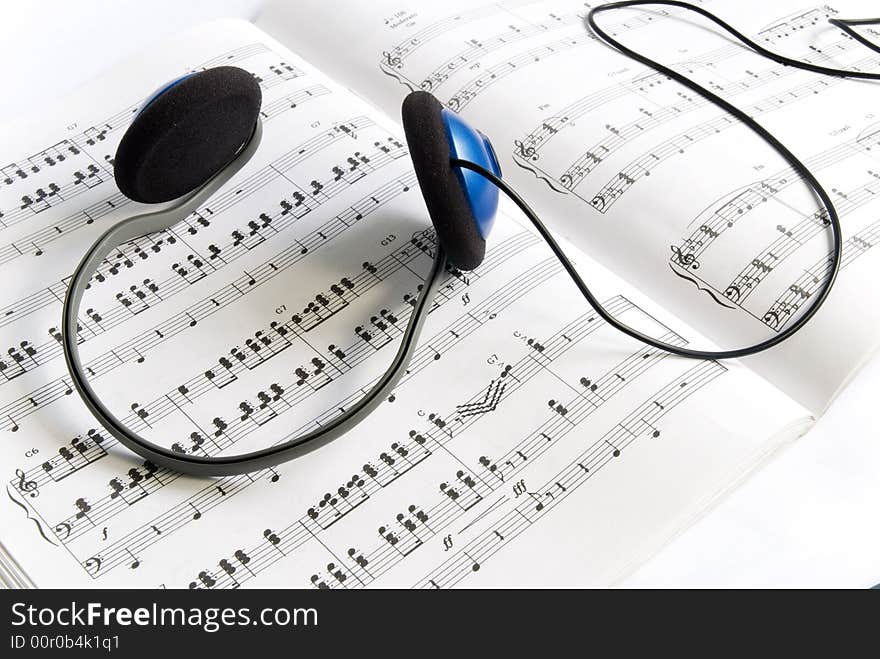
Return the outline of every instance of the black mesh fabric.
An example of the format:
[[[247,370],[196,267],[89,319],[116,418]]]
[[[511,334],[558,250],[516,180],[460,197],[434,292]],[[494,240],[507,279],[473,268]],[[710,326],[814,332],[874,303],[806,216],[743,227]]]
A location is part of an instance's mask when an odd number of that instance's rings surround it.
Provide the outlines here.
[[[486,245],[477,228],[477,224],[457,173],[450,164],[450,153],[447,132],[441,115],[442,105],[436,98],[427,92],[418,91],[410,93],[404,100],[402,107],[402,121],[409,151],[424,199],[440,243],[447,252],[448,260],[453,266],[465,271],[474,269],[483,261]]]
[[[251,137],[260,111],[261,89],[251,73],[235,67],[217,67],[190,76],[160,95],[137,116],[129,127],[118,146],[114,162],[115,178],[120,191],[132,200],[145,203],[160,203],[175,199],[199,187],[230,162]]]

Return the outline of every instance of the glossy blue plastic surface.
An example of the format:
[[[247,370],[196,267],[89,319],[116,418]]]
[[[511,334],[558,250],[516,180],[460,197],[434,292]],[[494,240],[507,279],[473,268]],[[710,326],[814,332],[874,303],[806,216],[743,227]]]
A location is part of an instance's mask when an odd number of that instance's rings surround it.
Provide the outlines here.
[[[449,141],[449,147],[452,157],[470,161],[480,165],[500,177],[501,170],[490,142],[484,135],[470,126],[457,114],[444,108],[441,112]],[[475,172],[457,167],[456,171],[477,224],[478,231],[485,241],[491,231],[498,206],[499,192],[495,185]]]
[[[193,73],[189,73],[170,81],[160,87],[147,97],[135,115],[136,116],[142,112],[160,96],[184,80],[195,74]]]

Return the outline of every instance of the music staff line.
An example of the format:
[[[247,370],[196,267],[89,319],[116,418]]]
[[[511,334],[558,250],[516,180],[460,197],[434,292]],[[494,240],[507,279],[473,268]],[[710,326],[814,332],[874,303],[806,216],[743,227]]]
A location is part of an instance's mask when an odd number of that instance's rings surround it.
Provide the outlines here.
[[[411,85],[414,89],[421,89],[434,93],[461,68],[470,64],[473,55],[479,55],[483,56],[521,40],[546,33],[559,28],[569,27],[577,22],[583,21],[583,16],[575,13],[571,13],[560,16],[549,14],[550,21],[538,23],[524,21],[522,27],[512,24],[505,26],[504,31],[488,38],[474,39],[467,41],[465,47],[449,57],[429,72],[417,86]]]
[[[823,234],[827,229],[827,219],[823,211],[816,211],[791,227],[781,224],[777,225],[776,230],[779,235],[775,240],[761,250],[735,277],[725,289],[725,295],[738,303],[744,303],[759,286],[761,282],[786,260],[796,254],[808,241]],[[836,198],[835,205],[842,217],[876,200],[876,196],[880,190],[880,180],[876,179],[844,192],[836,189],[831,192]]]
[[[700,268],[700,260],[704,252],[708,249],[728,230],[733,228],[740,219],[800,181],[795,172],[788,166],[773,174],[742,188],[735,190],[700,212],[692,223],[698,225],[688,237],[683,238],[680,244],[672,248],[673,255],[669,258],[679,265],[696,270]],[[880,146],[880,128],[868,129],[864,134],[831,147],[805,159],[805,164],[813,171],[824,169],[843,163],[859,154],[869,155],[875,147]]]
[[[545,120],[522,139],[515,141],[514,158],[523,161],[538,161],[541,157],[540,151],[555,137],[574,121],[607,104],[622,98],[635,91],[641,94],[649,93],[652,88],[665,83],[666,78],[654,72],[640,74],[624,82],[609,86],[588,94],[573,102]],[[732,45],[717,49],[695,60],[687,60],[671,64],[672,68],[683,68],[691,72],[689,67],[711,57],[711,61],[716,62],[729,58],[737,53],[738,49]],[[659,106],[663,113],[676,108],[683,113],[700,101],[694,98],[694,102],[677,106]],[[584,159],[591,159],[590,155],[605,151],[607,146],[601,145],[592,147],[584,153]],[[659,109],[654,115],[653,120],[659,123],[663,115],[658,116]],[[622,128],[621,133],[627,132]]]
[[[620,457],[623,451],[639,439],[658,438],[656,424],[685,400],[698,392],[728,370],[717,362],[704,362],[693,367],[664,387],[638,407],[623,420],[574,459],[565,467],[535,490],[538,494],[528,494],[522,502],[414,585],[421,588],[445,588],[453,586],[480,569],[487,560],[572,494],[601,469]],[[640,420],[650,417],[650,423],[646,425]]]
[[[827,274],[830,267],[831,258],[829,254],[811,267],[805,270],[803,275],[782,291],[763,316],[763,322],[777,331],[782,330],[808,298],[816,291]],[[846,268],[880,242],[880,219],[844,241],[841,263],[841,269]]]
[[[822,258],[804,271],[796,281],[784,285],[781,292],[766,310],[753,310],[745,303],[764,281],[770,280],[772,273],[784,262],[798,253],[809,241],[826,231],[828,221],[821,210],[804,216],[801,221],[789,228],[779,223],[776,228],[779,236],[748,262],[729,285],[715,285],[699,274],[699,262],[674,249],[670,264],[687,273],[687,278],[698,282],[774,331],[781,331],[790,319],[819,286],[827,272],[830,255]],[[857,187],[846,193],[835,191],[838,200],[836,205],[842,217],[876,200],[880,187],[876,180],[869,180],[867,184]],[[841,266],[845,268],[874,245],[877,237],[875,223],[844,240],[844,257]],[[705,240],[711,244],[724,229],[714,230],[702,224],[701,230],[708,234]],[[750,204],[738,215],[738,219],[755,206]],[[772,195],[779,191],[772,188]]]
[[[557,177],[530,164],[539,159],[541,150],[571,122],[616,99],[621,98],[634,91],[644,95],[666,82],[666,78],[655,72],[638,75],[624,82],[592,92],[565,107],[515,143],[514,158],[527,168],[533,168],[546,176],[557,179],[567,190],[575,186],[614,150],[643,132],[705,105],[705,101],[700,97],[692,97],[682,92],[678,95],[687,102],[670,105],[660,105],[653,113],[641,108],[643,116],[631,123],[615,130],[612,139],[601,141],[588,149]],[[793,72],[784,67],[772,66],[757,73],[747,68],[745,77],[722,85],[710,80],[710,86],[723,88],[728,95],[737,94],[789,75]],[[727,45],[692,59],[671,64],[672,68],[682,69],[693,75],[694,69],[710,63],[714,66],[744,52],[738,45]],[[832,57],[824,52],[833,48],[844,51],[853,47],[849,36],[823,49],[816,49],[800,55],[806,61],[829,61]],[[593,163],[585,167],[584,163]]]
[[[588,199],[574,193],[601,213],[606,214],[638,181],[643,179],[668,160],[683,153],[703,141],[716,136],[731,128],[740,126],[738,122],[725,115],[720,116],[689,128],[651,148],[625,166],[608,180]],[[804,99],[819,95],[840,84],[839,80],[818,79],[809,81],[770,96],[747,106],[744,111],[756,117],[781,109]],[[873,58],[866,58],[858,63],[873,62]]]
[[[458,470],[453,478],[439,485],[440,502],[431,507],[410,505],[407,513],[396,515],[397,524],[386,524],[379,527],[380,544],[368,551],[357,550],[353,545],[344,553],[351,561],[350,572],[361,588],[391,570],[431,538],[439,534],[504,485],[503,481],[488,481],[473,477],[463,470]],[[203,571],[214,582],[211,587],[236,587],[282,559],[301,543],[309,540],[303,529],[316,536],[319,530],[310,528],[306,521],[301,521],[301,530],[295,523],[278,532],[269,530],[278,542],[261,543],[247,550],[236,550],[231,556],[244,555],[250,557],[243,579],[227,568],[231,565],[229,559],[220,559],[218,572]],[[590,314],[584,314],[544,342],[550,361],[558,358],[575,343],[581,341],[605,324],[591,325]],[[615,374],[627,371],[634,380],[657,361],[646,363],[641,348],[599,377],[601,381],[616,379]],[[552,432],[554,444],[576,426],[568,422],[560,422],[557,414],[551,412],[550,418],[518,444],[523,447],[534,436],[546,437],[548,431]],[[412,436],[417,446],[429,446],[428,441],[443,447],[467,428],[451,422],[448,433],[427,429]],[[547,366],[537,363],[530,353],[508,372],[524,384]],[[342,565],[334,565],[327,570],[334,581],[330,586],[317,573],[311,577],[311,584],[318,588],[346,587],[346,572]],[[622,386],[610,392],[598,405],[585,404],[579,423],[621,390]],[[617,298],[608,304],[623,308],[631,307],[627,299]],[[353,504],[348,503],[349,494],[344,505],[345,515],[363,502],[360,498]],[[340,519],[335,517],[328,526],[320,524],[320,517],[314,516],[323,531]],[[529,458],[533,461],[541,455],[542,451]],[[526,465],[521,463],[515,467],[517,471]],[[477,421],[469,419],[466,427]],[[477,400],[479,393],[470,399]]]
[[[284,199],[278,204],[281,209],[273,213],[261,213],[259,223],[252,219],[243,231],[235,228],[231,233],[231,242],[223,248],[210,244],[211,257],[203,255],[187,243],[189,254],[171,266],[173,275],[161,281],[145,279],[141,285],[135,284],[117,293],[113,307],[100,311],[87,307],[85,318],[81,317],[78,322],[80,334],[78,338],[80,344],[101,334],[174,296],[225,267],[257,246],[277,235],[283,230],[371,173],[379,170],[401,157],[404,152],[398,147],[380,147],[349,170],[358,172],[351,177],[331,173],[319,197],[293,194],[299,198],[292,204]],[[14,346],[8,350],[9,362],[0,359],[0,373],[9,381],[59,357],[61,353],[61,336],[56,326],[49,329],[50,341],[35,347],[27,341],[21,342],[21,347],[31,346],[26,352],[29,358],[25,360]],[[172,245],[184,239],[177,237],[183,232],[179,229],[173,232],[169,230],[167,242]],[[203,221],[205,227],[213,222],[213,216],[226,209],[219,208],[211,214],[212,219]],[[124,268],[133,268],[136,261],[129,259],[123,261]],[[146,260],[145,251],[135,245],[141,256],[140,261]],[[271,178],[263,177],[258,187],[270,182]],[[199,230],[194,228],[189,232],[194,235]],[[233,192],[243,192],[241,187]],[[300,248],[309,251],[301,243]]]
[[[199,219],[186,218],[179,228],[186,227],[187,231],[180,233],[173,227],[163,232],[133,241],[109,257],[99,266],[96,276],[92,278],[91,286],[104,281],[121,271],[132,268],[135,263],[148,258],[151,252],[158,252],[162,247],[163,242],[172,243],[197,230]],[[69,277],[0,308],[0,328],[56,302],[62,301],[67,288]],[[274,117],[285,104],[295,107],[311,99],[330,93],[326,88],[319,84],[299,92],[295,92],[275,102],[279,103],[277,108],[267,107],[266,119]],[[210,214],[204,209],[197,209],[198,217]],[[211,255],[206,259],[214,260],[215,252],[211,250]],[[224,252],[223,260],[228,261],[228,252]],[[240,193],[234,197],[239,200],[244,198]],[[241,192],[247,187],[251,187],[243,184]],[[166,238],[156,238],[157,234]]]
[[[383,61],[388,67],[397,68],[402,68],[406,58],[414,53],[420,48],[458,24],[466,23],[495,13],[505,11],[503,1],[453,15],[431,24],[422,29],[388,51],[383,53]]]
[[[191,403],[206,392],[221,389],[238,379],[237,373],[253,370],[293,343],[288,335],[304,340],[310,351],[317,352],[316,347],[305,339],[306,334],[334,314],[306,319],[296,313],[285,325],[273,320],[265,330],[256,332],[253,338],[247,339],[231,350],[228,358],[224,356],[190,379],[146,406],[136,405],[127,420],[140,430],[147,428],[165,414]],[[92,441],[92,447],[82,435],[72,441],[72,448],[62,447],[57,455],[26,473],[31,493],[44,485],[64,479],[107,454],[107,448],[116,444],[115,440]],[[415,258],[426,253],[427,248],[422,238],[413,238],[415,248],[405,247],[397,250],[379,262],[379,267],[367,262],[362,275],[354,276],[362,292],[405,268],[418,280],[422,280],[410,267]],[[334,345],[327,349],[335,354],[323,356],[338,374],[348,370],[393,341],[400,331],[396,326],[401,319],[394,315],[393,331],[386,331],[379,342],[375,342],[363,332],[358,333],[359,340],[345,350]],[[503,263],[509,257],[535,244],[537,239],[529,232],[519,232],[499,246],[498,255],[486,260],[480,273],[471,273],[476,279]],[[398,315],[405,319],[414,296],[407,294],[403,296],[404,306]],[[452,297],[443,293],[438,299],[438,307]],[[436,356],[445,344],[440,344],[431,352]],[[98,431],[91,430],[84,436],[90,438]],[[383,318],[389,318],[394,314],[386,313]],[[336,307],[337,311],[348,305]]]
[[[270,352],[268,356],[253,360],[249,365],[245,359],[232,361],[222,368],[228,372],[223,383],[218,385],[213,371],[220,370],[215,366],[177,388],[140,409],[149,410],[148,419],[133,413],[128,420],[134,426],[153,426],[159,420],[190,404],[216,386],[224,387],[238,379],[237,373],[257,368],[289,346],[294,339],[301,338],[308,329],[301,329],[297,323],[289,322],[282,326],[273,323],[271,341],[267,331],[265,345]],[[92,527],[175,480],[180,475],[166,469],[159,469],[150,474],[152,481],[142,482],[138,468],[127,472],[136,479],[128,483],[127,488],[134,490],[131,496],[126,496],[124,490],[125,476],[111,479],[111,495],[88,502],[88,517],[82,514],[84,506],[80,505],[78,513],[52,526],[65,534],[58,539],[63,542],[74,539],[90,529],[79,522],[90,522]],[[228,448],[255,429],[249,426],[245,419],[239,419],[240,423],[233,421],[224,424],[222,436],[209,434],[202,428],[197,429],[201,442],[197,448],[201,454],[212,455]],[[380,345],[370,345],[363,350],[357,350],[364,343],[357,343],[343,351],[337,349],[345,358],[333,366],[337,377],[351,370],[400,335],[395,325],[395,332],[387,332]],[[526,233],[514,235],[506,244],[499,245],[501,252],[494,262],[488,262],[482,274],[486,274],[518,251],[534,244],[534,237]],[[289,385],[284,387],[277,386],[277,398],[286,401],[291,409],[309,397],[316,391],[303,388],[290,398],[286,392],[297,388]],[[395,271],[392,264],[396,261],[401,269],[412,257],[403,258],[396,254],[386,257],[385,277]],[[79,466],[66,461],[69,469],[87,466],[86,460],[93,457],[89,463],[104,456],[107,448],[115,444],[112,440],[101,447],[102,451],[95,456],[84,455]],[[29,474],[38,488],[47,482],[37,474]],[[56,465],[52,466],[46,473],[52,478]],[[377,281],[371,273],[368,286]],[[65,478],[74,472],[65,471],[60,478]],[[174,450],[186,451],[182,446]]]
[[[526,52],[512,55],[508,60],[488,68],[485,73],[475,76],[447,98],[445,105],[456,111],[460,111],[486,89],[508,75],[555,54],[596,41],[596,37],[590,32],[586,31],[535,47]],[[420,89],[422,81],[411,79],[402,73],[403,65],[406,56],[412,53],[415,49],[402,44],[391,51],[385,51],[379,64],[381,70],[412,90]],[[437,22],[435,26],[446,25],[442,29],[430,26],[423,31],[430,38],[440,35],[454,25],[462,17],[451,17]],[[632,23],[643,26],[656,22],[656,16],[633,17],[629,21],[612,25],[609,29],[613,31],[622,27],[633,30]],[[658,10],[657,14],[669,15],[664,11]],[[424,40],[417,45],[423,45]]]
[[[555,259],[546,259],[501,285],[486,301],[462,315],[428,339],[416,352],[408,370],[395,390],[398,391],[417,374],[436,362],[438,357],[458,345],[495,318],[498,314],[562,272]],[[202,489],[187,500],[127,535],[100,553],[101,565],[105,567],[113,567],[125,563],[125,547],[140,553],[158,540],[168,537],[172,531],[194,521],[190,504],[194,504],[202,513],[224,497],[238,490],[243,484],[240,477],[223,478],[222,492],[212,485]],[[321,426],[363,395],[360,390],[338,404],[328,408],[326,412],[278,441],[286,441],[292,437]],[[387,475],[389,483],[396,477],[385,462],[380,461],[373,478],[381,480]],[[152,531],[153,526],[164,530],[161,536]]]
[[[280,531],[266,531],[276,539],[247,550],[236,550],[252,558],[247,570],[251,577],[272,565],[299,546],[334,525],[380,490],[374,475],[367,470],[365,478],[353,478],[356,487],[345,485],[346,496],[334,497],[328,495],[304,517]],[[589,312],[577,318],[540,343],[544,348],[541,359],[536,360],[532,348],[515,364],[503,370],[510,383],[502,398],[507,398],[547,368],[549,364],[606,325]],[[410,431],[410,443],[397,448],[396,452],[406,460],[404,468],[407,472],[429,456],[420,453],[427,447],[430,453],[437,452],[480,420],[483,415],[462,417],[457,411],[445,415],[433,414],[429,416],[429,426],[421,431]],[[456,475],[457,486],[450,481],[440,485],[442,503],[428,510],[428,518],[434,521],[429,528],[431,536],[475,505],[493,490],[492,484],[478,478],[479,482],[459,471]],[[406,533],[397,534],[389,530],[390,524],[379,528],[383,541],[378,549],[364,554],[374,566],[384,565],[388,569],[408,555],[426,539],[403,524]],[[228,574],[208,573],[218,587],[235,586],[239,583],[220,562],[220,568]],[[629,358],[611,368],[602,380],[613,377],[612,372],[631,371],[627,363],[634,361],[645,364],[640,350]],[[616,298],[607,304],[621,311],[633,306],[623,298]],[[470,404],[478,404],[483,392],[479,391],[468,399]],[[370,580],[382,571],[375,567],[370,569]],[[608,393],[606,400],[610,400],[622,387]],[[446,519],[440,514],[443,509],[452,514]],[[347,553],[351,558],[357,553],[352,547]],[[649,364],[641,367],[640,373],[649,368]],[[317,577],[313,577],[313,585],[319,585]],[[398,515],[398,524],[402,523],[402,515]],[[360,579],[361,585],[366,585],[366,579]],[[588,414],[597,408],[592,406]],[[410,506],[411,512],[418,507]]]
[[[641,116],[622,126],[606,125],[609,135],[591,146],[564,169],[557,179],[561,186],[569,192],[574,191],[611,154],[654,129],[684,117],[689,113],[709,106],[708,101],[698,96],[693,96],[683,92],[677,92],[682,101],[653,110],[639,108]],[[757,72],[748,71],[741,79],[723,83],[712,82],[707,84],[715,91],[722,92],[726,98],[731,99],[760,88],[767,84],[776,83],[786,77],[794,74],[794,70],[785,67],[773,66]],[[604,196],[592,197],[592,203],[603,208]],[[522,158],[523,152],[521,148],[517,152],[518,157]],[[818,59],[832,59],[824,56]],[[663,84],[665,79],[655,84]]]
[[[128,125],[133,114],[137,112],[144,98],[135,102],[74,136],[62,137],[58,138],[53,145],[31,155],[19,158],[0,168],[0,174],[5,177],[1,182],[7,186],[15,185],[16,180],[11,176],[15,176],[21,181],[42,170],[40,163],[60,145],[71,145],[82,151],[85,147],[94,146],[96,142],[105,140],[108,135]],[[264,52],[268,52],[268,48],[263,43],[252,43],[226,52],[202,63],[201,67],[206,68],[212,66],[211,62],[231,64],[240,62]],[[104,127],[103,133],[98,127]]]
[[[462,518],[475,506],[506,485],[505,479],[477,481],[458,471],[455,478],[467,487],[465,500],[461,496],[462,490],[440,486],[441,501],[432,507],[422,507],[421,525],[402,522],[402,515],[397,516],[399,529],[397,534],[381,532],[388,527],[380,527],[380,534],[384,541],[369,551],[348,550],[349,558],[358,553],[356,565],[362,569],[357,578],[360,586],[365,586],[397,566],[415,550]],[[511,464],[508,476],[516,475],[528,465],[535,464],[537,459],[608,401],[624,387],[666,356],[651,350],[650,360],[640,349],[601,375],[597,381],[610,384],[604,397],[591,400],[578,395],[568,403],[571,410],[564,415],[554,408],[548,419],[508,451],[508,455],[522,457],[519,462]],[[319,588],[345,587],[345,571],[329,570],[338,584],[329,585],[316,575],[312,577],[312,584]],[[515,495],[533,495],[515,485]],[[644,416],[637,421],[655,428]],[[621,373],[627,373],[626,378],[621,381]],[[259,556],[255,547],[252,555]],[[662,404],[657,401],[654,409]]]
[[[109,136],[117,133],[128,125],[130,119],[138,110],[138,106],[133,106],[114,124],[106,122],[98,128],[87,129],[88,136],[85,140],[69,137],[42,151],[26,158],[28,165],[23,166],[13,163],[0,170],[0,178],[7,188],[0,188],[0,197],[17,184],[28,181],[29,188],[12,207],[0,212],[0,222],[3,228],[7,228],[66,202],[82,193],[95,188],[112,178],[113,157],[108,153],[98,159],[90,153],[93,148],[101,146],[110,151],[111,142],[107,142]],[[252,72],[261,87],[266,90],[278,84],[302,77],[304,73],[282,62],[278,67],[270,64],[269,68],[273,75],[266,79]],[[60,177],[68,179],[59,185]]]
[[[88,148],[105,141],[112,135],[127,127],[133,115],[137,113],[145,98],[141,98],[137,101],[92,125],[76,135],[59,138],[53,145],[27,156],[19,158],[0,168],[0,182],[8,187],[42,172],[47,167],[51,168],[65,160],[56,157],[65,151],[74,155],[87,154]],[[205,70],[215,65],[225,65],[238,64],[263,54],[274,54],[264,43],[252,43],[234,49],[204,62],[188,71],[192,72]],[[268,65],[270,75],[262,76],[255,71],[250,71],[263,90],[267,90],[278,84],[304,76],[304,72],[283,62]],[[67,147],[73,147],[78,153],[71,152]]]
[[[246,295],[288,268],[306,255],[301,244],[294,244],[221,288],[166,320],[88,362],[85,367],[92,377],[97,378],[124,364],[143,359],[153,348],[179,334],[187,331],[201,321]],[[407,191],[414,179],[408,174],[380,188],[346,209],[320,228],[304,237],[307,253],[312,253],[324,243],[333,239],[388,199],[392,198],[400,191]],[[65,377],[58,377],[0,408],[0,430],[15,430],[21,419],[71,393],[71,388]]]
[[[91,224],[120,208],[133,202],[117,191],[61,218],[49,225],[36,230],[16,241],[0,246],[0,266],[24,256],[41,257],[49,244]],[[267,121],[297,107],[296,99],[301,96],[296,92],[288,96],[289,102],[284,101],[272,107],[265,106],[266,117]],[[91,190],[98,191],[104,189],[96,185]]]
[[[259,222],[250,219],[246,227],[238,227],[230,233],[233,239],[224,249],[212,243],[207,248],[210,254],[205,256],[186,239],[202,232],[216,220],[215,216],[229,209],[275,179],[277,174],[271,165],[244,181],[241,186],[217,197],[217,204],[197,210],[178,225],[160,233],[142,237],[130,242],[105,259],[90,282],[89,289],[110,280],[121,272],[128,272],[138,263],[148,260],[151,253],[158,253],[179,242],[189,250],[189,262],[188,267],[193,267],[193,260],[202,263],[196,267],[197,279],[220,268],[212,263],[228,264],[239,253],[245,252],[266,238],[267,229],[278,229],[282,222],[272,222],[291,214],[297,219],[333,196],[322,191],[321,197],[313,198],[297,191],[291,194],[294,204],[284,199],[280,202],[281,210],[271,216],[267,213],[260,213]],[[2,309],[4,325],[40,308],[54,299],[63,298],[62,290],[66,290],[66,279]],[[313,144],[305,143],[309,146],[302,145],[302,160],[314,154]],[[191,283],[183,266],[171,267],[178,276]],[[79,325],[95,334],[88,321],[82,318]],[[380,149],[385,156],[393,151],[390,147],[384,146]],[[330,191],[337,193],[339,186],[333,186]],[[384,165],[388,158],[381,158],[378,162]],[[375,171],[375,165],[369,165],[369,171]],[[346,178],[336,174],[333,178]],[[286,161],[280,158],[278,165]]]

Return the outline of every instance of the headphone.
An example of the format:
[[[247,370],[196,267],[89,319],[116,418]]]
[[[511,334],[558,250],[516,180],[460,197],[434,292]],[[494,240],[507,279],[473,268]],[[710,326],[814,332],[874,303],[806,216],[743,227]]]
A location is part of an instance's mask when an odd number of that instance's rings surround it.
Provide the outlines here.
[[[432,267],[419,294],[393,361],[373,387],[358,401],[327,424],[281,444],[244,454],[213,457],[178,453],[137,435],[108,410],[92,389],[79,357],[78,316],[81,300],[91,278],[104,258],[123,243],[169,228],[202,205],[252,158],[262,138],[260,87],[252,75],[238,68],[225,66],[186,75],[169,82],[146,99],[121,140],[114,159],[114,176],[119,190],[135,202],[160,205],[160,209],[128,218],[104,232],[85,254],[71,278],[63,306],[62,347],[73,385],[90,411],[114,438],[146,460],[181,472],[201,476],[222,476],[244,473],[278,465],[330,442],[366,418],[390,393],[405,371],[446,268],[450,266],[466,272],[481,265],[498,206],[500,191],[509,197],[537,229],[589,304],[607,324],[644,343],[679,356],[700,359],[728,359],[754,354],[781,343],[799,331],[826,301],[841,266],[842,232],[838,214],[830,197],[808,168],[768,131],[741,110],[685,76],[622,45],[596,25],[595,15],[609,10],[644,5],[664,5],[687,9],[708,18],[754,51],[781,64],[826,75],[877,80],[880,74],[829,68],[795,60],[767,50],[703,8],[679,1],[632,0],[596,6],[586,18],[593,33],[623,54],[688,87],[738,119],[778,152],[811,188],[823,206],[833,242],[829,271],[811,306],[785,330],[760,343],[732,350],[704,351],[663,343],[618,321],[596,299],[545,226],[526,202],[504,180],[490,140],[424,90],[410,93],[402,103],[402,123],[414,169],[437,237]],[[877,53],[880,48],[854,31],[853,25],[880,24],[880,19],[828,19],[831,23]]]

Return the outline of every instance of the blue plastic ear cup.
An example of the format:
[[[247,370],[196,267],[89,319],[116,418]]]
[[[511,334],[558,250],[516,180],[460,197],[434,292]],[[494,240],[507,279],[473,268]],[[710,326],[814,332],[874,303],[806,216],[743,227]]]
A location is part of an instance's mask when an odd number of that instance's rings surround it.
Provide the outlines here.
[[[450,153],[452,157],[472,162],[480,165],[501,178],[501,170],[489,139],[465,122],[457,113],[444,108],[441,113],[446,130]],[[476,172],[458,167],[454,167],[459,178],[470,207],[479,232],[483,239],[487,239],[494,223],[498,206],[499,192],[496,186]]]

